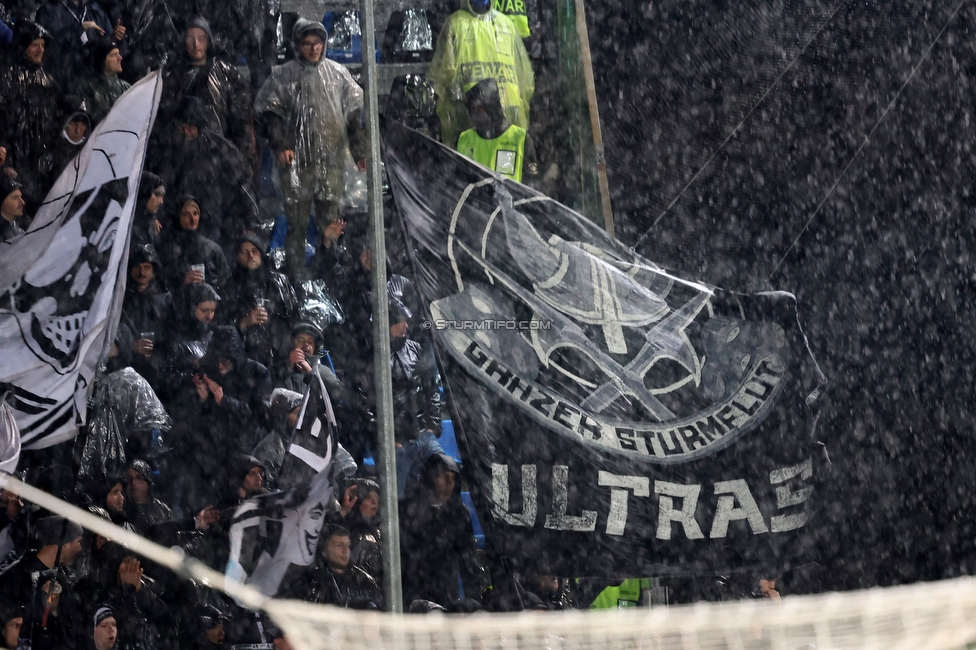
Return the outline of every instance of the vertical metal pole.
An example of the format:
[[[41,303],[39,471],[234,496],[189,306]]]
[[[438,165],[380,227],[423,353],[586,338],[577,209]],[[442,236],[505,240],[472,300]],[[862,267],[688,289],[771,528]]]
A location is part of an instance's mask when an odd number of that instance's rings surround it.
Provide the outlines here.
[[[380,158],[377,68],[375,56],[374,0],[361,0],[361,23],[365,100],[366,131],[368,139],[367,170],[372,266],[372,298],[374,365],[377,412],[379,459],[378,467],[381,487],[381,529],[383,537],[382,551],[384,570],[383,588],[387,607],[392,613],[403,613],[402,599],[397,487],[391,375],[385,239]]]
[[[580,48],[595,152],[602,209],[606,231],[611,237],[615,236],[613,219],[606,168],[606,162],[602,131],[595,88],[595,83],[588,37],[584,4],[583,0],[575,0],[575,6],[577,30],[580,41]]]

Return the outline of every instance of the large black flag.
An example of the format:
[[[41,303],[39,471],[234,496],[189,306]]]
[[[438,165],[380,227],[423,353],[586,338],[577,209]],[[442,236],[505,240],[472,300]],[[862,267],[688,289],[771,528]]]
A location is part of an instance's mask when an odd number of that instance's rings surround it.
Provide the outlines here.
[[[387,132],[387,168],[450,394],[457,429],[466,443],[465,465],[489,509],[491,542],[521,569],[547,574],[629,576],[782,568],[800,559],[810,538],[807,529],[823,452],[814,437],[816,419],[812,409],[824,381],[798,324],[795,297],[783,291],[744,296],[677,277],[620,245],[584,217],[526,187],[507,180],[402,126],[394,125]]]

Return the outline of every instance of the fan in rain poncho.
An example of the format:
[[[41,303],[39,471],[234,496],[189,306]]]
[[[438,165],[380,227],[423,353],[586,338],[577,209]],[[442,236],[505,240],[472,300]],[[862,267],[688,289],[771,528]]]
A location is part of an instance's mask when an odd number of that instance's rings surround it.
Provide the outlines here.
[[[285,198],[288,229],[286,244],[286,269],[296,288],[305,277],[305,235],[313,202],[320,233],[328,222],[337,219],[344,192],[346,159],[350,150],[357,165],[364,166],[365,148],[361,119],[363,100],[362,90],[344,67],[325,58],[324,51],[327,34],[322,24],[301,19],[295,24],[293,39],[298,57],[276,68],[257,94],[255,112],[266,126],[271,145],[277,156]]]
[[[455,148],[460,133],[472,127],[466,113],[463,102],[465,93],[482,80],[492,78],[496,80],[503,108],[510,123],[525,129],[529,127],[529,108],[534,90],[534,77],[529,58],[516,26],[509,17],[490,7],[490,0],[462,0],[462,8],[451,15],[440,33],[428,74],[434,83],[437,100],[437,113],[441,122],[442,142]]]

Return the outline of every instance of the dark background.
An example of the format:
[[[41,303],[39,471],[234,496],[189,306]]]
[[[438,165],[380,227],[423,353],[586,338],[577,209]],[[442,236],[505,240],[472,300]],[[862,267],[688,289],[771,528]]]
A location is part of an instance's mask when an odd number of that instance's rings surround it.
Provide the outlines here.
[[[973,156],[976,2],[904,0],[845,2],[768,0],[615,2],[587,1],[587,15],[618,238],[652,260],[724,288],[746,291],[781,289],[796,293],[811,346],[830,382],[820,430],[833,462],[819,520],[818,567],[794,578],[790,593],[855,588],[938,579],[976,572],[973,483],[976,476],[972,322],[976,268],[974,226],[976,163]]]

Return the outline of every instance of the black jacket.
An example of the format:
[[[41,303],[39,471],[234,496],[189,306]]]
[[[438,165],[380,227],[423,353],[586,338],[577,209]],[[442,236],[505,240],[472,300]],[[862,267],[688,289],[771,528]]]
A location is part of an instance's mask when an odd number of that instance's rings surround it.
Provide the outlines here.
[[[199,67],[193,66],[185,56],[181,57],[165,70],[163,78],[164,95],[160,102],[158,124],[165,131],[164,138],[169,138],[179,124],[179,112],[184,97],[197,97],[211,109],[212,127],[236,146],[249,164],[253,164],[255,157],[254,134],[250,118],[251,94],[249,86],[235,67],[208,54],[208,63]]]
[[[429,430],[439,437],[441,430],[441,404],[437,367],[429,334],[419,327],[419,300],[409,280],[403,276],[392,274],[388,282],[388,296],[394,304],[409,305],[411,329],[401,347],[392,350],[391,369],[393,386],[394,426],[397,442],[402,444],[416,439],[421,432]],[[338,327],[331,353],[351,399],[349,417],[355,418],[357,413],[361,414],[360,422],[351,424],[353,430],[364,430],[371,425],[370,415],[375,412],[375,391],[372,368],[373,359],[371,293],[365,272],[357,272],[349,276],[348,286],[343,292],[341,300],[347,321]],[[395,317],[391,311],[390,323],[395,324]]]
[[[82,22],[93,21],[109,36],[114,32],[114,26],[107,12],[96,2],[82,2],[77,8],[68,0],[62,0],[58,2],[47,2],[37,10],[37,22],[51,33],[52,38],[45,53],[45,60],[62,83],[67,84],[79,76],[85,76],[89,68],[84,61],[83,48],[86,43],[99,37],[99,31],[92,29],[86,30],[82,28]]]
[[[61,88],[55,78],[42,67],[30,63],[21,56],[18,61],[0,71],[0,142],[6,145],[8,152],[4,166],[16,168],[30,209],[34,209],[44,197],[48,189],[44,184],[50,173],[53,165],[50,147],[61,126],[60,106]]]
[[[328,566],[320,554],[311,569],[293,566],[282,582],[283,586],[277,597],[298,599],[318,604],[327,604],[342,607],[351,607],[362,608],[365,603],[370,602],[375,603],[378,608],[382,608],[383,603],[382,592],[375,579],[362,569],[351,564],[344,573],[337,573]],[[303,569],[291,573],[291,569]]]
[[[235,262],[230,278],[225,284],[222,296],[221,321],[230,326],[239,327],[241,319],[256,308],[258,299],[270,300],[268,323],[251,325],[242,331],[247,356],[270,368],[287,359],[291,338],[291,324],[298,321],[298,300],[290,282],[284,274],[271,270],[271,261],[262,253],[262,265],[252,272]]]
[[[167,190],[173,196],[188,195],[200,198],[208,213],[207,219],[202,221],[200,227],[201,234],[222,245],[230,245],[243,231],[255,228],[256,206],[250,187],[250,175],[247,161],[238,148],[209,125],[200,130],[200,135],[195,140],[188,140],[178,135],[162,148],[155,159],[154,171],[164,179]]]
[[[200,263],[205,264],[205,281],[219,291],[230,274],[230,269],[223,251],[216,243],[200,234],[199,230],[192,232],[174,228],[160,246],[159,255],[167,287],[172,291],[178,290],[191,266]]]
[[[123,77],[132,84],[151,70],[155,70],[164,65],[181,42],[180,36],[173,21],[173,12],[166,0],[135,0],[122,6],[122,24],[127,27],[126,38],[129,46],[128,52],[123,61]]]

